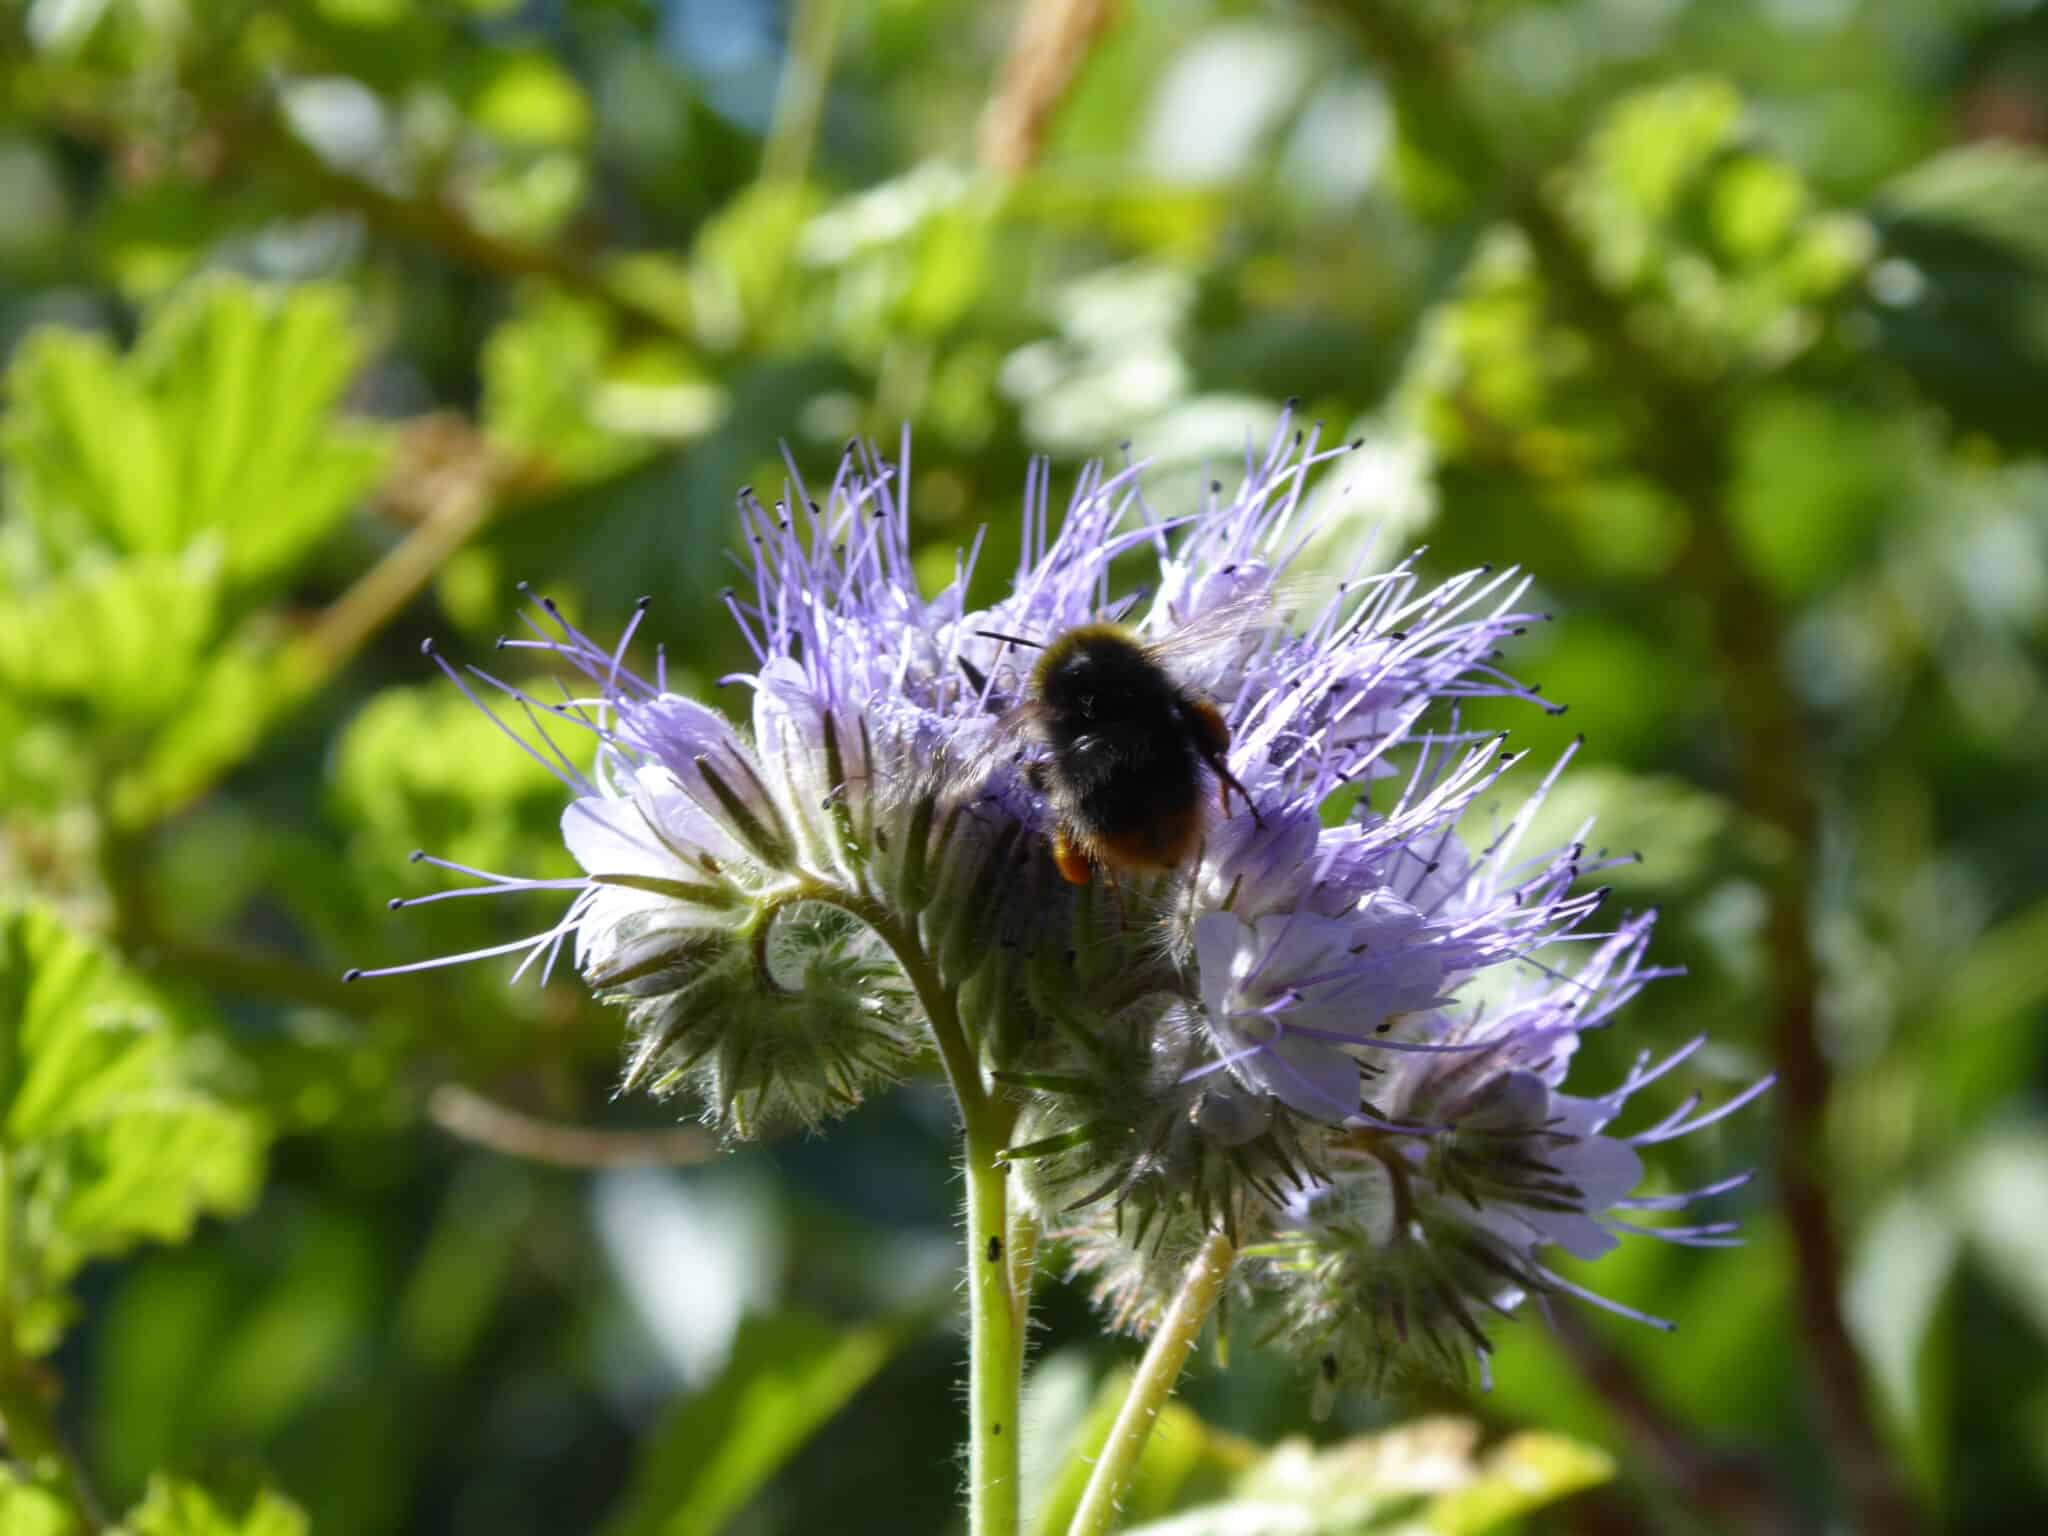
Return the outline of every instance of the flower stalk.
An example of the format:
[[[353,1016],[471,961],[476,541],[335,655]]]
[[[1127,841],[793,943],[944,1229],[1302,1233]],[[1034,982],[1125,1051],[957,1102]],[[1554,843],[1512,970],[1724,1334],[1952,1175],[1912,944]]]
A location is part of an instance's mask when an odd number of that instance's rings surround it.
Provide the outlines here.
[[[1120,1501],[1132,1480],[1153,1428],[1229,1278],[1237,1250],[1230,1237],[1220,1230],[1210,1232],[1190,1263],[1178,1292],[1151,1341],[1099,1456],[1069,1530],[1069,1536],[1106,1536],[1112,1530]]]
[[[918,940],[879,912],[864,909],[860,914],[883,936],[909,979],[928,1021],[962,1118],[969,1308],[969,1536],[1016,1536],[1021,1521],[1019,1428],[1022,1370],[1035,1230],[1027,1213],[1011,1206],[1008,1171],[1000,1156],[1014,1124],[1014,1113],[988,1093],[955,996]]]
[[[1019,1416],[1027,1292],[1017,1289],[1008,1255],[1008,1172],[997,1156],[1000,1148],[972,1129],[964,1136],[970,1312],[969,1536],[1016,1536],[1020,1523]]]

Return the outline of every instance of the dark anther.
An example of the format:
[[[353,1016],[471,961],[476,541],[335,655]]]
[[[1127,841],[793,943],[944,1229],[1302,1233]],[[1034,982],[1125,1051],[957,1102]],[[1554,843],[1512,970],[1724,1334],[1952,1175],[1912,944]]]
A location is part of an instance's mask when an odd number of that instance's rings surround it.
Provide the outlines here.
[[[638,610],[645,611],[651,604],[654,597],[650,594],[640,596],[635,602],[634,607]]]
[[[424,849],[414,849],[409,856],[409,862],[417,863],[423,860],[426,856]]]
[[[1291,395],[1284,400],[1283,409],[1290,412],[1300,409],[1301,401],[1299,395]]]
[[[344,982],[353,982],[361,978],[363,972],[361,968],[353,967],[345,971],[342,978]]]
[[[387,905],[387,910],[394,911],[401,909],[405,904],[404,898],[394,897],[388,900]]]
[[[431,636],[421,640],[420,650],[423,655],[430,656],[434,654],[434,642]]]

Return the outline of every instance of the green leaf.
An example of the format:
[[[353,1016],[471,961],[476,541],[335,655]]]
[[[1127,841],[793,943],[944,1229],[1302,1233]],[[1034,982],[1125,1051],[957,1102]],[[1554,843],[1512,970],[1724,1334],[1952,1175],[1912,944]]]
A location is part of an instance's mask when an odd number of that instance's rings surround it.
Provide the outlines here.
[[[1980,1264],[2009,1301],[2048,1340],[2048,1234],[2039,1218],[2048,1197],[2048,1124],[2038,1122],[2007,1127],[1982,1137],[1960,1174],[1958,1191],[1964,1226]]]
[[[482,425],[493,444],[509,453],[543,484],[576,485],[613,478],[647,461],[666,442],[699,436],[719,420],[725,408],[722,394],[703,380],[683,349],[669,342],[642,342],[630,349],[622,345],[615,316],[591,302],[536,287],[525,289],[513,314],[494,331],[484,347]],[[643,262],[633,270],[639,282],[653,282],[657,269]]]
[[[2048,273],[2048,155],[2020,144],[1987,139],[1940,153],[1886,184],[1874,201],[1881,215],[1892,220],[1971,231]]]
[[[1845,1279],[1845,1313],[1876,1387],[1894,1420],[1907,1431],[1922,1474],[1934,1474],[1946,1445],[1946,1383],[1928,1368],[1930,1346],[1961,1255],[1963,1234],[1957,1213],[1948,1202],[1930,1199],[1924,1191],[1908,1189],[1891,1196],[1858,1238]]]
[[[1603,871],[1599,878],[1626,888],[1630,893],[1682,889],[1692,885],[1733,852],[1739,858],[1744,851],[1736,834],[1747,831],[1736,808],[1720,797],[1675,776],[1634,774],[1611,766],[1574,764],[1547,796],[1525,834],[1523,847],[1531,851],[1559,846],[1578,835],[1590,820],[1589,853],[1604,849],[1613,857],[1641,853],[1642,861]]]
[[[1475,1480],[1432,1501],[1419,1527],[1438,1536],[1481,1536],[1516,1518],[1607,1481],[1614,1474],[1615,1464],[1605,1452],[1561,1436],[1533,1430],[1514,1434],[1481,1457]]]
[[[24,593],[0,595],[0,687],[47,705],[64,701],[81,701],[103,721],[117,727],[151,724],[177,709],[200,672],[205,651],[216,631],[219,602],[219,562],[209,550],[186,554],[152,553],[109,563],[83,564]]]
[[[1562,1436],[1532,1431],[1513,1434],[1483,1454],[1479,1452],[1480,1427],[1466,1419],[1429,1418],[1318,1450],[1302,1439],[1284,1440],[1238,1481],[1232,1498],[1131,1530],[1130,1536],[1355,1536],[1368,1532],[1402,1536],[1477,1536],[1609,1478],[1615,1468],[1606,1454]]]
[[[874,1376],[913,1331],[916,1320],[843,1332],[807,1315],[791,1313],[769,1318],[751,1317],[740,1326],[728,1365],[714,1383],[682,1405],[647,1440],[638,1473],[621,1512],[604,1528],[606,1536],[711,1536],[747,1503],[788,1459]]]
[[[2006,1097],[2014,1083],[2030,1080],[2042,1051],[2040,1032],[2032,1023],[2048,998],[2048,901],[2038,901],[2001,921],[1978,937],[1958,962],[1944,968],[1938,992],[1930,1000],[1924,1038],[1939,1043],[1939,1049],[1915,1063],[1924,1080],[1929,1107],[1953,1125],[1972,1124]]]
[[[563,787],[544,765],[514,747],[471,702],[443,683],[380,691],[349,722],[336,750],[330,798],[335,815],[352,829],[363,868],[383,881],[401,877],[410,851],[424,846],[443,856],[479,867],[567,875],[576,868],[560,844]],[[419,891],[443,886],[443,876],[415,870]],[[566,753],[588,752],[572,731],[560,737]]]
[[[1908,370],[1918,385],[1972,428],[2035,449],[2048,441],[2048,425],[2037,403],[2048,382],[2048,155],[2021,146],[1984,143],[1940,153],[1879,190],[1871,208],[1890,258],[1872,274],[1878,337],[1886,353]]]
[[[12,1263],[0,1297],[17,1349],[38,1354],[54,1344],[73,1308],[64,1287],[87,1261],[119,1254],[146,1240],[182,1241],[202,1215],[238,1213],[253,1201],[260,1185],[268,1129],[255,1113],[210,1091],[219,1066],[206,1039],[107,952],[32,909],[0,917],[0,1141],[5,1144],[9,1177],[0,1214],[10,1230]]]
[[[1820,394],[1780,390],[1755,396],[1746,405],[1734,430],[1735,469],[1729,511],[1744,558],[1783,598],[1806,599],[1854,565],[1915,466],[1916,437],[1893,416],[1859,411]]]
[[[543,147],[579,145],[589,136],[592,106],[577,81],[545,52],[509,51],[481,58],[467,98],[467,112],[472,121],[486,132],[507,143]]]
[[[11,499],[32,524],[52,575],[94,554],[177,556],[204,544],[214,548],[227,582],[237,588],[275,581],[291,570],[371,486],[382,464],[381,438],[364,426],[336,421],[335,410],[360,361],[344,290],[320,284],[272,291],[235,281],[213,281],[189,287],[159,313],[130,354],[120,356],[101,337],[60,329],[40,331],[23,344],[7,376],[12,405],[4,431]]]
[[[75,1536],[79,1525],[65,1502],[49,1490],[25,1478],[12,1467],[0,1465],[0,1531],[9,1536]]]
[[[1223,1491],[1229,1478],[1247,1466],[1252,1454],[1250,1446],[1205,1424],[1193,1410],[1177,1400],[1169,1400],[1159,1413],[1121,1505],[1128,1516],[1141,1519],[1162,1515],[1192,1500]],[[1132,1371],[1119,1369],[1105,1379],[1049,1484],[1030,1526],[1035,1536],[1055,1536],[1066,1530],[1082,1498],[1094,1466],[1132,1384]]]
[[[110,803],[116,819],[125,827],[143,826],[161,815],[164,807],[181,805],[257,748],[281,701],[290,697],[290,681],[273,642],[246,631],[227,644],[211,649],[181,708],[157,728],[140,760],[117,777]]]
[[[308,1536],[310,1525],[305,1515],[294,1504],[266,1490],[259,1491],[241,1515],[232,1514],[201,1488],[165,1477],[153,1479],[143,1501],[118,1528],[114,1536]]]

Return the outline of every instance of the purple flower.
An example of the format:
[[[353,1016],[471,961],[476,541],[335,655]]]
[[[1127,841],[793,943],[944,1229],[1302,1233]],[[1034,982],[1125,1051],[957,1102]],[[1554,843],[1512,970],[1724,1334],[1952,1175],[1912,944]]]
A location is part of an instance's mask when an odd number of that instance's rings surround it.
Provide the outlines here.
[[[916,1061],[934,999],[963,1021],[987,1084],[1018,1101],[1013,1160],[1122,1320],[1141,1326],[1155,1306],[1159,1270],[1220,1222],[1261,1255],[1242,1278],[1277,1298],[1284,1337],[1337,1375],[1376,1375],[1422,1356],[1447,1369],[1486,1346],[1477,1316],[1568,1285],[1539,1256],[1551,1244],[1591,1258],[1627,1229],[1642,1146],[1711,1121],[1682,1117],[1629,1139],[1607,1130],[1628,1096],[1687,1052],[1591,1100],[1561,1090],[1576,1038],[1643,985],[1647,916],[1595,929],[1605,893],[1582,885],[1603,864],[1579,843],[1526,857],[1519,845],[1568,751],[1504,828],[1471,843],[1467,816],[1518,758],[1459,721],[1462,700],[1507,695],[1553,710],[1493,665],[1500,643],[1528,623],[1524,577],[1482,568],[1427,587],[1410,562],[1348,574],[1318,603],[1291,569],[1309,537],[1302,499],[1312,473],[1343,456],[1284,426],[1231,493],[1165,516],[1144,499],[1139,467],[1086,470],[1057,523],[1044,464],[1026,482],[1021,556],[1007,595],[986,611],[965,608],[979,541],[938,596],[923,598],[911,570],[908,444],[896,465],[853,450],[817,502],[793,469],[780,501],[740,497],[747,580],[726,601],[755,655],[744,723],[669,692],[659,647],[650,676],[625,664],[646,606],[611,647],[589,638],[544,598],[506,649],[553,663],[577,680],[560,695],[434,657],[449,677],[565,783],[564,840],[584,872],[559,923],[498,950],[546,973],[567,949],[589,986],[626,1009],[633,1039],[624,1084],[687,1093],[734,1135],[791,1120],[814,1126]],[[1229,769],[1250,803],[1208,809],[1197,853],[1167,874],[1069,886],[1047,851],[1056,826],[1033,761],[1043,750],[1008,712],[1032,689],[1028,651],[1081,624],[1122,623],[1227,723]],[[447,865],[481,883],[455,895],[529,890],[538,882]],[[1157,569],[1135,592],[1111,578],[1147,555]],[[1678,1240],[1721,1241],[1714,1227],[1662,1230]]]
[[[1746,1184],[1747,1173],[1680,1195],[1641,1196],[1641,1149],[1712,1126],[1769,1088],[1765,1077],[1704,1112],[1697,1094],[1654,1125],[1622,1135],[1610,1129],[1633,1094],[1681,1064],[1705,1043],[1698,1037],[1655,1063],[1645,1053],[1625,1080],[1597,1098],[1574,1096],[1561,1088],[1581,1031],[1602,1027],[1656,972],[1641,965],[1651,926],[1645,915],[1606,935],[1578,970],[1513,990],[1493,1008],[1450,1008],[1409,1023],[1411,1032],[1446,1049],[1391,1060],[1375,1082],[1374,1106],[1395,1131],[1364,1125],[1332,1140],[1323,1176],[1301,1189],[1271,1223],[1272,1235],[1251,1250],[1261,1262],[1250,1282],[1274,1303],[1277,1333],[1331,1384],[1354,1379],[1376,1384],[1407,1371],[1462,1376],[1469,1361],[1487,1378],[1487,1317],[1508,1315],[1530,1296],[1572,1296],[1662,1329],[1672,1326],[1585,1289],[1552,1268],[1544,1251],[1554,1246],[1580,1260],[1598,1259],[1632,1232],[1691,1247],[1735,1244],[1735,1222],[1643,1226],[1641,1213],[1675,1211]]]

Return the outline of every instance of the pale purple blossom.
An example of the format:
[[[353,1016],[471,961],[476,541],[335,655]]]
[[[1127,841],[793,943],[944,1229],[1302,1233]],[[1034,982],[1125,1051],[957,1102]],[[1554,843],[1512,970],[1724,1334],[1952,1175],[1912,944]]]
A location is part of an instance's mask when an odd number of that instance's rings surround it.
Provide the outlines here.
[[[1262,453],[1247,452],[1238,486],[1170,516],[1145,500],[1141,465],[1087,469],[1055,520],[1049,468],[1035,465],[1025,489],[1019,562],[1000,602],[966,609],[980,539],[936,597],[922,597],[912,566],[909,448],[891,465],[856,447],[817,501],[793,469],[778,501],[741,495],[742,581],[725,602],[755,656],[752,670],[724,679],[750,705],[741,721],[671,692],[659,647],[650,669],[627,665],[647,605],[612,646],[593,640],[543,597],[503,649],[568,675],[556,688],[434,660],[566,789],[563,838],[584,876],[546,883],[446,864],[478,883],[446,896],[560,888],[571,898],[561,920],[524,940],[366,975],[510,954],[545,975],[566,952],[592,989],[627,1008],[633,1037],[624,1084],[692,1093],[708,1118],[739,1135],[791,1118],[812,1126],[913,1065],[923,1021],[899,966],[949,990],[996,1088],[1021,1101],[1014,1159],[1122,1320],[1143,1324],[1160,1262],[1221,1221],[1262,1257],[1245,1279],[1279,1297],[1284,1338],[1340,1376],[1374,1376],[1419,1356],[1445,1370],[1487,1347],[1477,1314],[1510,1311],[1528,1292],[1578,1292],[1541,1257],[1546,1247],[1594,1258],[1642,1211],[1640,1147],[1706,1126],[1764,1086],[1626,1137],[1610,1130],[1630,1095],[1691,1054],[1690,1046],[1595,1098],[1562,1089],[1577,1040],[1659,973],[1643,965],[1648,916],[1598,926],[1606,893],[1588,882],[1610,862],[1578,841],[1529,855],[1520,846],[1568,750],[1503,825],[1471,836],[1520,756],[1459,722],[1463,700],[1506,696],[1556,710],[1495,666],[1501,645],[1532,621],[1525,576],[1482,568],[1427,585],[1412,558],[1383,571],[1350,570],[1316,603],[1295,565],[1310,536],[1302,499],[1312,473],[1341,474],[1343,454],[1284,426]],[[1247,806],[1210,808],[1199,852],[1170,876],[1072,888],[1052,867],[1050,811],[1029,772],[1035,745],[1006,728],[1006,713],[1029,689],[1030,643],[1103,620],[1126,624],[1222,713]],[[1153,579],[1126,591],[1111,576],[1149,556]],[[1701,1244],[1728,1237],[1719,1223],[1659,1234]]]

